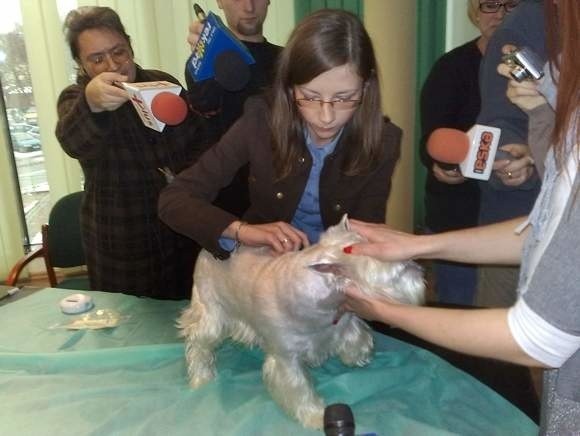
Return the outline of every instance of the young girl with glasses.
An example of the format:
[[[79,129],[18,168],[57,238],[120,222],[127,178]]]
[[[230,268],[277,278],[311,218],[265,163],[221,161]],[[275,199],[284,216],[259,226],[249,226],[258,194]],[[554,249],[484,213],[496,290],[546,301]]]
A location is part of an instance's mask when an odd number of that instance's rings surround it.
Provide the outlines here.
[[[227,258],[237,242],[253,246],[268,246],[276,253],[282,253],[315,243],[323,230],[339,221],[343,214],[373,222],[384,222],[393,169],[400,153],[401,130],[383,117],[376,61],[371,40],[359,19],[348,12],[336,10],[321,10],[309,16],[296,27],[278,60],[276,77],[269,96],[250,99],[246,104],[244,114],[221,139],[218,143],[206,152],[197,163],[180,174],[161,194],[159,211],[161,218],[177,232],[187,235],[219,258]],[[250,164],[249,185],[251,206],[242,218],[211,205],[218,190],[227,184],[239,167]]]

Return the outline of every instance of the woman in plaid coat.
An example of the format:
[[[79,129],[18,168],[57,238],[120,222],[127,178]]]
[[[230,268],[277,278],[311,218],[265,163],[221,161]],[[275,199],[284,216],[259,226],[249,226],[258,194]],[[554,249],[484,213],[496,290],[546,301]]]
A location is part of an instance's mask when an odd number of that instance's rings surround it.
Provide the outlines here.
[[[77,83],[66,88],[59,96],[56,134],[65,152],[80,162],[85,176],[85,196],[81,214],[81,223],[91,287],[96,290],[114,291],[158,298],[189,298],[192,282],[192,271],[197,247],[191,240],[172,231],[158,219],[156,210],[158,193],[167,183],[171,176],[190,164],[199,153],[194,137],[196,126],[192,118],[177,126],[167,126],[162,133],[143,126],[125,91],[116,85],[120,82],[138,82],[163,80],[178,83],[174,77],[160,71],[142,69],[134,63],[131,43],[118,16],[112,9],[104,7],[86,7],[71,11],[65,23],[68,44],[79,68]]]

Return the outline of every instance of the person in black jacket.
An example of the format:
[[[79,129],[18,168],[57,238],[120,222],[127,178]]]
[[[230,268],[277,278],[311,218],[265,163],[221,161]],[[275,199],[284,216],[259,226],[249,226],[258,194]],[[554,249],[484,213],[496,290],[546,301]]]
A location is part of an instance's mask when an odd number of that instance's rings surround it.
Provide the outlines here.
[[[425,223],[428,231],[437,233],[445,231],[471,227],[478,224],[480,197],[478,183],[474,180],[465,179],[457,169],[446,169],[431,159],[426,150],[426,143],[429,136],[435,129],[443,127],[466,131],[474,125],[480,109],[479,74],[480,64],[490,38],[507,13],[517,6],[520,1],[510,1],[503,3],[480,0],[470,0],[468,6],[468,14],[470,21],[480,30],[480,36],[445,54],[436,62],[423,86],[421,96],[421,119],[422,133],[420,145],[422,162],[428,170],[425,188]],[[435,261],[433,265],[436,292],[439,302],[452,304],[469,305],[473,304],[477,280],[477,271],[475,266],[453,262]]]
[[[200,139],[206,148],[218,142],[221,137],[242,114],[244,103],[248,97],[259,93],[269,87],[273,79],[276,60],[282,48],[267,41],[263,34],[263,24],[266,18],[269,0],[240,1],[236,0],[217,0],[218,7],[224,11],[228,27],[232,32],[248,49],[256,62],[249,66],[250,76],[248,83],[241,89],[237,91],[225,90],[214,78],[195,83],[186,67],[185,75],[187,87],[189,91],[188,99],[192,110],[202,115],[204,121],[202,125],[203,129]],[[247,209],[250,203],[248,189],[248,167],[244,166],[238,172],[230,184],[220,191],[214,204],[238,216],[242,215]],[[188,41],[193,48],[199,37],[204,23],[195,20],[190,26]]]

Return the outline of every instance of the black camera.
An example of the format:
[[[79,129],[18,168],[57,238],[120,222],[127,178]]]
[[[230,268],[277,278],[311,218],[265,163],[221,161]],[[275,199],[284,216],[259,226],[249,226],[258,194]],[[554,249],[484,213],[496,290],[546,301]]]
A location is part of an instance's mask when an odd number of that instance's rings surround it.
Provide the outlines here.
[[[521,82],[524,80],[537,80],[543,77],[543,63],[537,54],[527,47],[520,48],[522,49],[517,49],[506,55],[502,58],[503,62],[512,67],[510,74],[516,81]]]

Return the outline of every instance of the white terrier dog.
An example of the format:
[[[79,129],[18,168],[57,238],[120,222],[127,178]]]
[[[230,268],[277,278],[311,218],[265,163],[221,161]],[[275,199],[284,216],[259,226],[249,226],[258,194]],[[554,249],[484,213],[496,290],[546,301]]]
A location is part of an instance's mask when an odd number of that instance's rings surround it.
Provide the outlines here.
[[[187,367],[191,387],[195,388],[208,382],[215,377],[214,349],[227,337],[251,346],[257,345],[263,349],[266,355],[263,367],[263,379],[272,397],[289,414],[306,427],[321,428],[323,423],[324,402],[316,393],[306,371],[306,366],[318,366],[331,356],[336,355],[348,366],[363,366],[370,361],[373,348],[373,337],[366,323],[351,313],[345,313],[337,321],[339,307],[344,300],[343,288],[349,283],[353,283],[364,292],[371,295],[385,296],[404,303],[419,304],[423,302],[424,286],[421,269],[413,262],[386,263],[367,257],[343,254],[343,247],[362,241],[362,237],[350,230],[346,214],[339,224],[328,229],[322,236],[319,243],[303,250],[273,257],[269,248],[239,247],[227,261],[216,260],[208,251],[202,251],[196,264],[191,304],[180,317],[178,325],[185,340]]]

